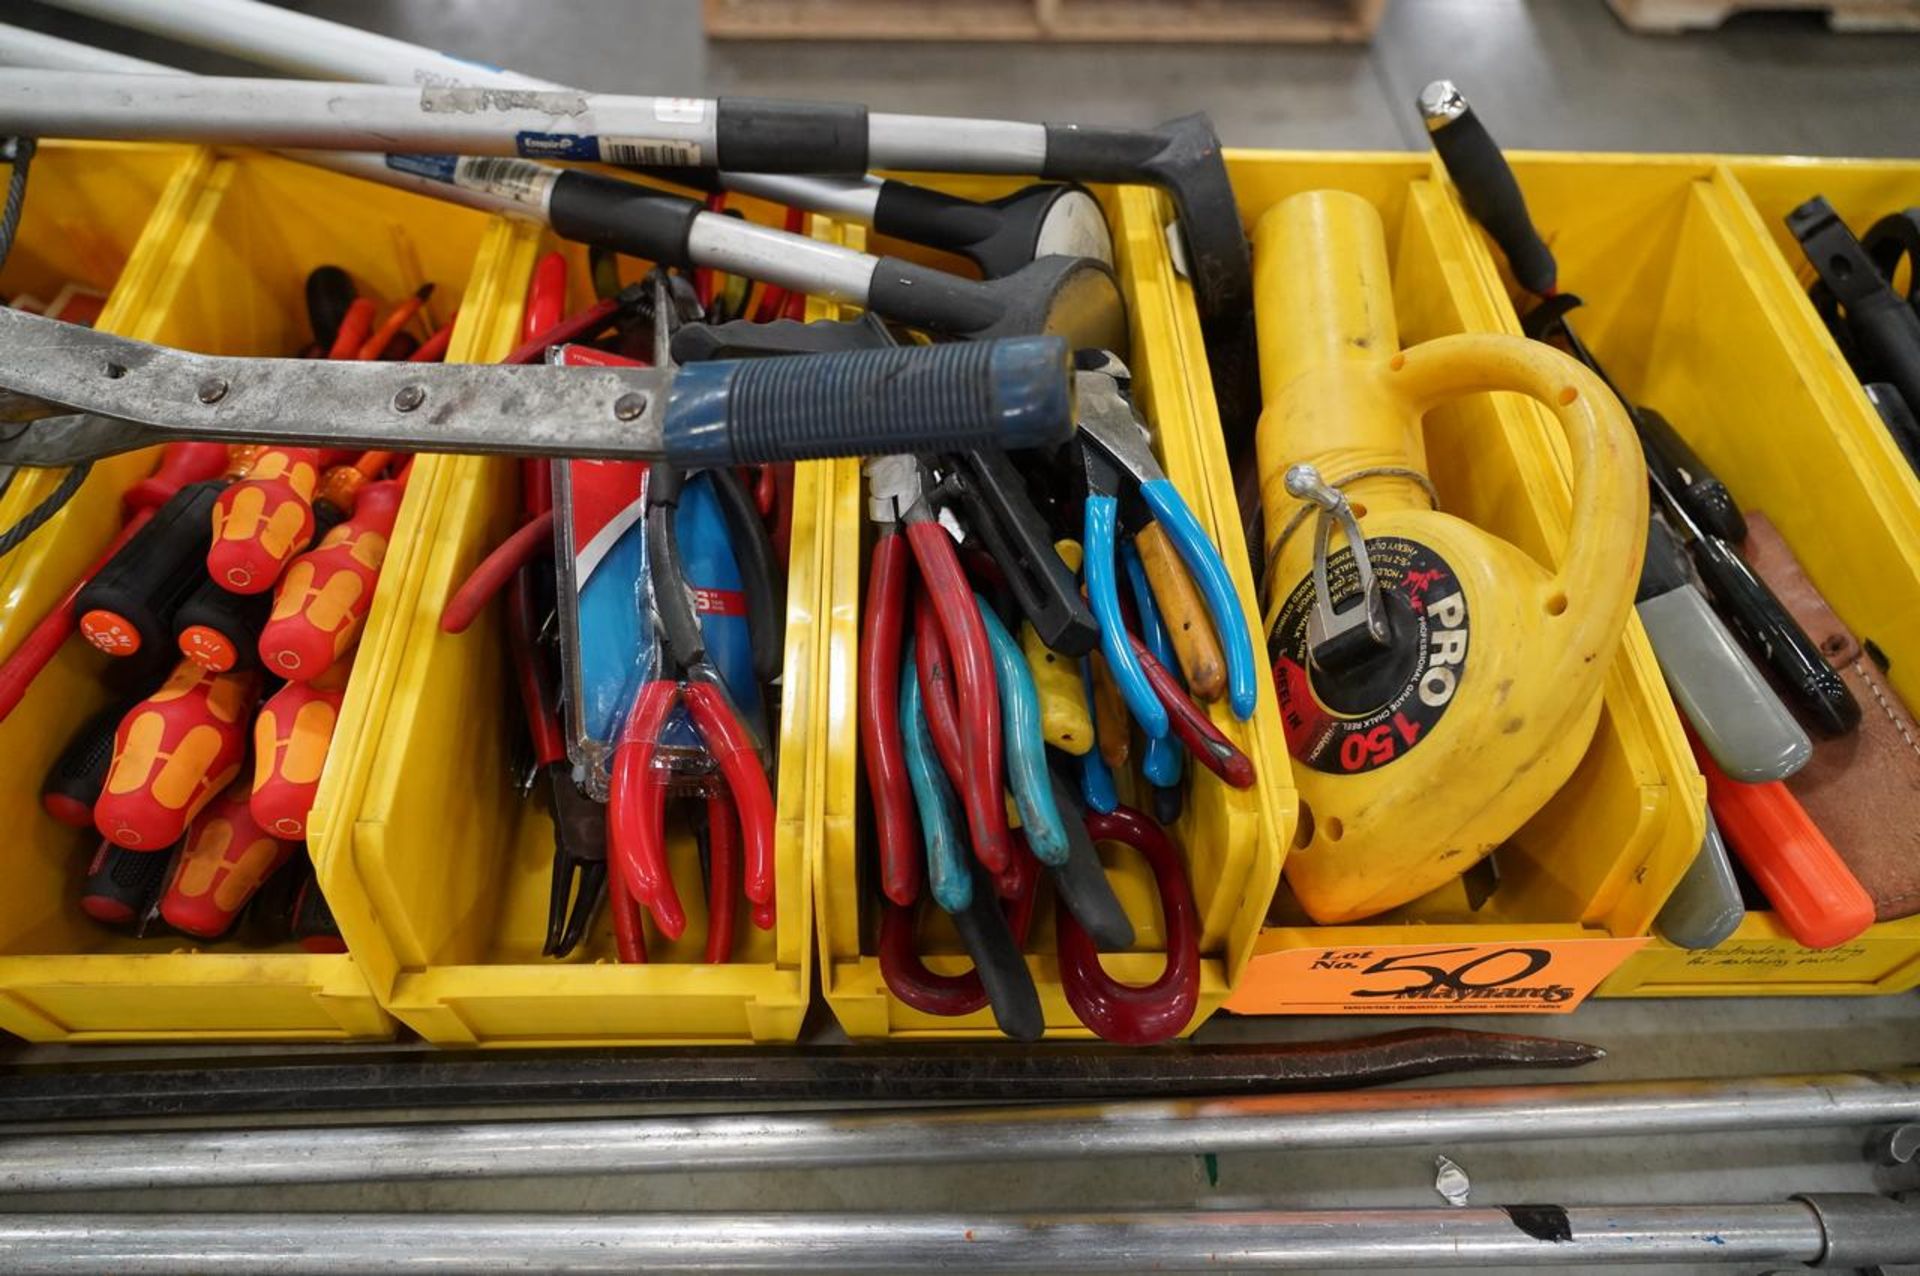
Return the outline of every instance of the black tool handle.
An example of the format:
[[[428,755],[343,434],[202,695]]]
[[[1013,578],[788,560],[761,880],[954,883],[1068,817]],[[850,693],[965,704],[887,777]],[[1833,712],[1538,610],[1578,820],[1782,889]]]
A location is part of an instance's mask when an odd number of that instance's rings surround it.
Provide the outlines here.
[[[1420,93],[1419,105],[1433,144],[1471,215],[1490,233],[1507,257],[1516,280],[1527,291],[1544,298],[1557,290],[1557,263],[1534,225],[1519,185],[1501,149],[1451,82],[1437,80]]]
[[[1854,730],[1860,721],[1861,708],[1845,683],[1828,664],[1816,644],[1795,621],[1771,590],[1728,544],[1710,535],[1696,538],[1689,546],[1698,575],[1727,623],[1760,662],[1774,673],[1811,727],[1825,736],[1838,736]]]
[[[1093,650],[1099,642],[1099,627],[1074,574],[1059,557],[1048,522],[1033,505],[1024,477],[1014,460],[1001,450],[989,449],[957,454],[953,459],[963,468],[958,486],[969,517],[969,529],[979,536],[1002,571],[1021,613],[1049,648],[1066,656],[1081,656]]]
[[[166,884],[173,856],[165,850],[131,850],[103,840],[89,865],[80,900],[80,908],[96,921],[115,926],[132,926],[141,922],[157,902]]]
[[[1916,419],[1914,410],[1897,388],[1889,383],[1868,383],[1864,388],[1868,398],[1909,464],[1916,472],[1920,472],[1920,419]]]
[[[1067,343],[1060,337],[1042,336],[930,346],[858,350],[839,354],[695,364],[677,372],[663,426],[663,446],[669,462],[684,467],[811,459],[821,456],[1050,446],[1065,441],[1073,431],[1074,394]]]
[[[781,320],[765,323],[737,320],[721,324],[685,324],[673,332],[670,355],[677,364],[684,365],[709,361],[789,355],[832,353],[877,348],[881,344],[874,329],[863,320]]]
[[[216,673],[258,666],[258,639],[274,603],[271,591],[248,595],[234,594],[208,578],[202,580],[174,613],[172,628],[175,642],[182,654]]]
[[[103,788],[112,757],[114,737],[118,724],[133,701],[124,699],[109,705],[86,720],[69,740],[45,776],[41,790],[42,805],[48,814],[63,824],[78,828],[93,828],[93,806]]]
[[[84,634],[100,648],[124,656],[171,645],[173,615],[206,575],[205,561],[211,541],[211,512],[224,481],[206,480],[185,486],[174,493],[80,591],[74,608]]]
[[[1135,930],[1113,890],[1093,839],[1086,829],[1085,813],[1073,788],[1050,770],[1049,779],[1068,839],[1068,858],[1064,865],[1047,868],[1061,902],[1102,950],[1123,951],[1135,943]]]
[[[1710,470],[1668,420],[1654,409],[1641,406],[1630,408],[1649,467],[1660,471],[1660,478],[1701,528],[1736,546],[1746,539],[1746,524],[1742,512],[1726,485]]]
[[[307,313],[314,340],[323,352],[333,345],[345,315],[358,293],[346,271],[336,265],[321,265],[308,274],[305,284],[305,298]]]
[[[1892,383],[1909,405],[1920,403],[1920,313],[1893,289],[1870,255],[1825,198],[1816,196],[1788,213],[1786,223],[1841,310],[1844,323],[1864,366],[1863,376]]]
[[[996,1023],[1002,1032],[1015,1041],[1039,1040],[1045,1033],[1044,1012],[1030,972],[1006,918],[990,877],[975,863],[970,906],[950,917],[980,978]]]

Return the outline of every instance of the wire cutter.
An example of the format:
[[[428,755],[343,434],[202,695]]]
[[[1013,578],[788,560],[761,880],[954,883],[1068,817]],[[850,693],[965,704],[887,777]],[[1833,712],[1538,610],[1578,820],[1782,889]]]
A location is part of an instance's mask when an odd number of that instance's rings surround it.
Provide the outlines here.
[[[1037,1040],[1044,1032],[1044,1016],[1030,971],[984,869],[961,845],[953,794],[935,750],[910,641],[903,656],[898,705],[907,775],[917,808],[926,853],[928,882],[935,902],[949,914],[973,963],[1001,1032],[1017,1041]]]
[[[1101,967],[1095,941],[1067,909],[1056,917],[1056,951],[1065,998],[1081,1022],[1105,1040],[1128,1045],[1154,1044],[1172,1039],[1192,1021],[1197,1005],[1200,981],[1197,910],[1180,852],[1164,831],[1144,814],[1124,806],[1108,814],[1089,814],[1085,825],[1092,838],[1129,845],[1145,857],[1153,873],[1166,922],[1166,964],[1161,974],[1148,985],[1129,985],[1116,980]]]
[[[1002,704],[1010,783],[1021,820],[1024,845],[1054,880],[1058,897],[1100,941],[1116,948],[1131,944],[1134,929],[1107,880],[1072,793],[1052,774],[1041,729],[1039,704],[1030,673],[1016,643],[992,607],[977,600],[994,656]],[[923,592],[915,605],[915,648],[921,702],[935,751],[950,781],[960,784],[968,774],[952,707],[953,686],[940,633]],[[1012,899],[1020,883],[1000,883],[1001,896]]]
[[[1006,875],[1012,860],[1003,792],[1004,757],[1000,706],[991,650],[975,597],[952,540],[931,502],[922,461],[909,453],[870,458],[864,465],[869,486],[869,514],[877,528],[875,565],[898,550],[885,548],[886,540],[903,535],[937,617],[953,666],[962,749],[970,763],[962,797],[972,849],[992,875]],[[892,658],[885,643],[864,648],[861,684],[872,694],[884,696],[881,667]],[[912,876],[903,866],[883,867],[883,880],[903,882]],[[864,717],[898,709],[869,700],[862,706]],[[882,842],[882,855],[900,853],[897,842]],[[863,724],[863,731],[875,731],[873,724]]]
[[[1130,378],[1124,364],[1108,351],[1082,351],[1079,362],[1083,374],[1079,387],[1079,443],[1087,489],[1083,525],[1084,574],[1089,600],[1101,629],[1101,648],[1130,710],[1149,739],[1167,735],[1169,719],[1128,639],[1120,605],[1117,560],[1122,500],[1129,479],[1155,522],[1167,534],[1205,602],[1225,657],[1229,705],[1241,720],[1252,717],[1257,694],[1257,674],[1252,639],[1226,566],[1196,515],[1153,457],[1146,428],[1125,391]]]
[[[774,802],[756,740],[743,724],[707,651],[692,594],[682,569],[674,516],[684,476],[672,466],[657,463],[649,472],[645,526],[654,625],[661,645],[659,670],[639,690],[624,725],[611,769],[608,809],[608,839],[613,868],[635,901],[645,907],[662,933],[672,940],[682,935],[687,920],[670,874],[665,839],[665,801],[674,778],[668,760],[660,755],[660,737],[675,709],[684,702],[694,727],[729,789],[739,818],[744,892],[757,909],[756,920],[772,921]]]

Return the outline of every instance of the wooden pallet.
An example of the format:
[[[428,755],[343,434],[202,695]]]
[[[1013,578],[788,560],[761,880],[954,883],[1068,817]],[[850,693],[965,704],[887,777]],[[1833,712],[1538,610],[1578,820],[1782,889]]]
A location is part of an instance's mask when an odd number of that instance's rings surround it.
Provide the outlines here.
[[[984,41],[1358,43],[1371,39],[1387,0],[704,0],[705,25],[710,38],[773,39]]]
[[[1830,27],[1837,32],[1920,32],[1920,0],[1607,0],[1622,22],[1636,32],[1666,34],[1717,28],[1735,14],[1751,11],[1811,10],[1825,12]]]

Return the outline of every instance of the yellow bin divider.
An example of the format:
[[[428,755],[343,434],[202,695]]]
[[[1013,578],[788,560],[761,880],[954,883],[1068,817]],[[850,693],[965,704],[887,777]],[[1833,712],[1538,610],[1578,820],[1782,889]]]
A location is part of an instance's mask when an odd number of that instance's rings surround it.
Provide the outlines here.
[[[106,702],[107,659],[71,640],[0,729],[0,744],[11,760],[3,808],[28,832],[16,841],[13,886],[0,906],[0,1026],[31,1039],[67,1041],[375,1039],[394,1031],[354,955],[309,953],[290,941],[265,952],[160,933],[140,941],[100,928],[78,912],[77,893],[96,838],[53,822],[38,807],[40,779],[74,727]],[[101,327],[185,349],[231,355],[287,356],[309,339],[304,300],[305,275],[321,263],[341,265],[370,294],[394,303],[429,279],[438,285],[429,312],[442,319],[460,305],[488,218],[478,213],[312,169],[270,155],[179,150],[183,167],[122,276],[142,288],[109,306]],[[104,461],[60,519],[21,550],[8,581],[0,644],[10,651],[119,526],[119,492],[152,464],[152,452]],[[435,495],[434,470],[423,467],[412,479],[358,660],[363,670],[376,667],[397,580],[405,576],[414,543],[404,530]],[[60,147],[49,147],[35,163],[27,207],[49,202]],[[485,307],[466,305],[450,357],[470,354]],[[94,169],[89,181],[104,184],[115,155],[73,148]],[[365,696],[367,678],[354,674],[349,697]]]
[[[1603,711],[1592,743],[1567,785],[1496,852],[1499,886],[1477,906],[1461,880],[1372,920],[1342,926],[1314,926],[1284,886],[1278,892],[1244,986],[1228,1006],[1236,1012],[1261,1013],[1287,1007],[1289,963],[1276,958],[1266,975],[1262,958],[1290,950],[1420,943],[1510,942],[1640,936],[1692,859],[1703,835],[1703,790],[1646,639],[1636,619],[1631,623],[1604,686]],[[1351,191],[1373,202],[1385,222],[1402,343],[1407,345],[1455,332],[1516,330],[1498,279],[1435,160],[1425,155],[1227,151],[1228,165],[1246,222],[1294,193],[1329,188]],[[1545,563],[1553,561],[1565,539],[1569,494],[1565,441],[1545,410],[1514,395],[1477,395],[1445,405],[1425,418],[1426,456],[1444,508],[1505,538]],[[1197,341],[1197,314],[1183,305],[1180,320]],[[1195,361],[1191,376],[1204,380],[1204,365]]]
[[[415,470],[436,475],[430,501],[409,507],[395,533],[419,544],[404,572],[386,572],[367,643],[379,628],[379,663],[356,672],[335,742],[353,741],[321,783],[312,845],[320,880],[341,930],[389,1011],[428,1041],[453,1046],[568,1046],[776,1042],[796,1039],[809,1002],[812,910],[807,873],[817,823],[814,769],[826,713],[819,704],[817,625],[823,463],[796,466],[776,797],[776,924],[770,933],[755,928],[741,907],[733,962],[704,965],[705,897],[696,842],[670,822],[669,859],[689,920],[682,938],[669,945],[647,922],[648,965],[617,964],[605,907],[588,936],[566,961],[542,957],[554,836],[545,798],[521,799],[513,744],[525,736],[496,605],[459,636],[441,632],[438,617],[453,590],[518,521],[519,487],[515,462],[498,458],[422,457]],[[488,318],[472,349],[477,360],[497,359],[517,345],[527,283],[550,238],[530,222],[497,220],[489,227],[473,277]],[[582,251],[569,249],[575,303],[591,295]]]
[[[990,1011],[949,1019],[914,1010],[887,992],[876,954],[878,896],[870,850],[861,840],[866,823],[856,713],[860,605],[865,575],[865,503],[859,460],[836,461],[824,519],[831,538],[824,605],[827,617],[827,750],[824,766],[824,825],[815,872],[823,991],[838,1021],[852,1037],[915,1039],[998,1037]],[[1197,326],[1181,320],[1192,313],[1190,286],[1176,274],[1165,236],[1172,209],[1166,197],[1144,187],[1095,188],[1113,233],[1117,271],[1131,311],[1133,398],[1152,428],[1160,462],[1223,552],[1249,625],[1257,632],[1258,615],[1242,530],[1231,509],[1232,485]],[[1185,1031],[1191,1032],[1220,1006],[1246,965],[1294,827],[1297,806],[1271,681],[1263,676],[1255,716],[1243,724],[1223,705],[1213,707],[1212,718],[1255,762],[1260,782],[1253,790],[1236,792],[1199,767],[1173,835],[1185,851],[1201,927],[1202,974],[1198,1011]],[[1157,896],[1145,862],[1127,848],[1105,847],[1109,876],[1137,931],[1132,951],[1103,956],[1103,966],[1118,979],[1142,984],[1156,977],[1164,965],[1164,938]],[[1051,1037],[1090,1037],[1065,1001],[1055,956],[1051,909],[1037,916],[1025,950]],[[954,974],[970,967],[950,926],[925,908],[921,951],[934,971]],[[994,198],[1019,182],[919,175],[913,179],[972,198]],[[865,244],[864,232],[854,226],[820,230],[854,247]],[[878,250],[925,258],[924,251],[890,241]],[[816,304],[815,318],[833,313]]]
[[[210,152],[196,148],[144,144],[49,141],[40,144],[31,166],[20,226],[0,278],[0,303],[24,293],[49,303],[70,282],[108,294],[96,328],[118,335],[147,339],[157,317],[148,300],[167,272],[173,242],[214,163]],[[77,497],[18,549],[0,560],[0,651],[11,652],[39,616],[32,605],[45,595],[57,596],[119,526],[118,492],[153,463],[151,453],[99,461]],[[55,489],[65,471],[20,470],[0,498],[0,526],[11,526]],[[0,165],[0,181],[10,178],[10,165]]]
[[[1824,194],[1858,232],[1883,213],[1920,203],[1920,163],[1900,162],[1517,153],[1510,158],[1536,221],[1551,238],[1563,287],[1586,299],[1575,317],[1583,335],[1627,394],[1663,412],[1749,509],[1764,509],[1793,547],[1809,575],[1850,627],[1889,653],[1891,682],[1910,705],[1920,704],[1920,487],[1804,294],[1812,271],[1784,224],[1785,213],[1814,194]],[[1877,923],[1853,941],[1822,951],[1796,944],[1772,914],[1754,910],[1734,935],[1710,952],[1687,951],[1656,937],[1601,985],[1601,996],[1890,994],[1920,985],[1920,917]],[[1503,326],[1516,331],[1510,311],[1501,311]]]

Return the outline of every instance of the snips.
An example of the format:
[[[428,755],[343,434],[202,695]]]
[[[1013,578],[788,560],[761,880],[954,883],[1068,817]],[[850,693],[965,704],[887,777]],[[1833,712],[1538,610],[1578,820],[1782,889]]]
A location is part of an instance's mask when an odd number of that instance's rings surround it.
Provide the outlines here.
[[[1183,643],[1195,642],[1196,625],[1209,622],[1223,653],[1227,701],[1238,718],[1250,719],[1255,705],[1258,675],[1251,634],[1224,562],[1193,511],[1154,458],[1146,429],[1129,398],[1130,375],[1110,351],[1081,351],[1077,361],[1082,372],[1096,374],[1080,378],[1078,447],[1086,485],[1083,538],[1087,595],[1100,626],[1100,648],[1133,715],[1149,739],[1166,736],[1170,719],[1124,622],[1119,593],[1119,541],[1123,523],[1135,532],[1136,543],[1166,582],[1171,563],[1157,541],[1164,534],[1204,605],[1205,616],[1192,616],[1190,597],[1183,589],[1155,581],[1160,612]],[[1218,680],[1206,667],[1205,651],[1196,647],[1189,657],[1198,667],[1190,673],[1202,698]]]

